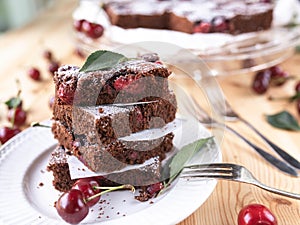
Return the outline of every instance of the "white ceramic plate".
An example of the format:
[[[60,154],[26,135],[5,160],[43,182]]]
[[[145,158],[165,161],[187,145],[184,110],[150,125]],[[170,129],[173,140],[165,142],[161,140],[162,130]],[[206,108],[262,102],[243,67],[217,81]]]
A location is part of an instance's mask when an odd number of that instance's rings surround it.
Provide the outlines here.
[[[52,185],[52,173],[45,170],[51,153],[57,143],[52,136],[51,130],[47,128],[36,127],[27,129],[12,139],[3,146],[0,151],[0,224],[32,225],[37,224],[53,225],[56,224],[65,224],[58,215],[54,207],[54,203],[58,198],[61,193],[55,190]],[[82,224],[99,224],[103,225],[136,224],[150,225],[151,224],[175,224],[181,221],[192,213],[205,202],[214,189],[216,184],[216,180],[189,181],[184,179],[180,179],[166,193],[152,201],[141,203],[134,199],[132,193],[124,191],[109,193],[103,196],[101,202],[93,207],[88,216],[82,222]],[[202,149],[197,157],[199,163],[221,162],[221,154],[215,142]],[[200,133],[209,133],[206,129],[200,126]],[[180,136],[184,139],[188,134]]]

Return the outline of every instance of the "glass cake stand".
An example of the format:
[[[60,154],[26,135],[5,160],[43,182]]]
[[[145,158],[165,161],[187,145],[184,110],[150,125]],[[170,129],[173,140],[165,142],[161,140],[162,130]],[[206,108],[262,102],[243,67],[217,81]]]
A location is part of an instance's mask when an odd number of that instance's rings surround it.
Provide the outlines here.
[[[80,33],[75,33],[76,46],[88,54],[99,49],[104,49],[113,50],[121,46],[146,41],[157,41],[175,44],[185,43],[181,47],[188,49],[194,54],[200,57],[211,69],[213,75],[230,75],[251,72],[259,70],[278,64],[282,62],[295,53],[295,46],[300,43],[300,27],[275,27],[269,30],[238,35],[235,36],[226,34],[201,34],[197,35],[183,34],[179,34],[180,32],[161,30],[155,30],[139,28],[126,30],[112,26],[105,30],[104,36],[96,40],[93,40]],[[195,48],[191,48],[191,43],[195,43]]]

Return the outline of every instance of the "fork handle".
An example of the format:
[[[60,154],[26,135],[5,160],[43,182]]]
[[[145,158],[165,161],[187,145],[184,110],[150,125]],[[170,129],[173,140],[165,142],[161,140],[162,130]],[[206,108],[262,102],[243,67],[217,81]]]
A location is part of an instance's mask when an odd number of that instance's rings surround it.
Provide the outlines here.
[[[250,146],[265,159],[273,165],[282,171],[287,173],[293,176],[298,176],[298,174],[296,170],[283,161],[278,159],[262,149],[251,142],[239,133],[232,128],[228,126],[225,126],[225,127],[239,137],[244,141]]]
[[[293,193],[285,191],[270,187],[258,181],[254,182],[256,183],[250,183],[265,190],[273,193],[288,197],[300,200],[300,194]]]
[[[250,123],[246,120],[240,117],[239,116],[240,121],[241,121],[245,124],[255,132],[266,142],[271,146],[271,148],[287,162],[291,165],[299,169],[300,169],[300,162],[296,159],[281,148],[275,144],[266,137],[259,131]]]

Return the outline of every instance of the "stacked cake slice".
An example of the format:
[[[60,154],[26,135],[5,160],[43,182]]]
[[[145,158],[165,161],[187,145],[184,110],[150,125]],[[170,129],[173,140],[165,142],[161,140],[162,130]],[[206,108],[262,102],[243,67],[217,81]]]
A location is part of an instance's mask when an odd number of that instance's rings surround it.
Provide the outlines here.
[[[176,109],[176,99],[173,93],[169,90],[168,79],[170,71],[159,63],[148,61],[146,56],[144,59],[134,59],[119,63],[111,68],[82,73],[79,68],[74,66],[62,66],[54,76],[55,88],[55,102],[53,108],[53,121],[52,131],[59,144],[57,148],[53,153],[48,168],[54,172],[54,186],[60,190],[68,190],[72,184],[66,159],[68,154],[74,155],[87,167],[94,172],[107,174],[107,178],[111,178],[120,182],[131,181],[134,185],[149,184],[159,181],[160,175],[160,163],[173,148],[172,140],[174,136],[171,132],[158,138],[149,140],[128,140],[124,138],[152,128],[161,128],[175,119]],[[124,170],[128,165],[146,165],[133,170]],[[118,173],[122,169],[127,172]]]

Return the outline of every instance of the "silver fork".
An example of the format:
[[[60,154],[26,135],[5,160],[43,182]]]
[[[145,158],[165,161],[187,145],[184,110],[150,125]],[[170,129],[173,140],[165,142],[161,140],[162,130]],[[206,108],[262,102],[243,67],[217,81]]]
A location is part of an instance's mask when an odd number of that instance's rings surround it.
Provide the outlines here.
[[[235,130],[232,128],[211,118],[202,108],[193,97],[189,98],[185,97],[185,99],[181,99],[180,102],[182,104],[182,108],[184,108],[186,112],[190,114],[194,117],[205,126],[208,127],[213,127],[224,128],[230,131],[234,134],[240,138],[245,142],[251,147],[267,161],[280,170],[288,174],[293,176],[298,177],[298,174],[296,170],[284,161],[278,159],[262,149],[254,144]],[[179,98],[184,97],[178,94],[177,97]]]
[[[243,166],[235,164],[225,163],[214,163],[210,164],[203,164],[191,165],[185,166],[181,174],[180,173],[180,178],[209,178],[222,179],[234,181],[251,184],[273,193],[292,198],[300,200],[300,194],[293,193],[285,191],[270,187],[262,183],[255,178],[250,171]]]
[[[281,148],[266,137],[259,131],[249,122],[236,113],[232,108],[227,101],[225,97],[221,99],[217,97],[213,94],[214,88],[211,88],[210,91],[211,95],[210,96],[210,101],[217,113],[218,114],[225,117],[225,120],[229,121],[233,121],[238,120],[244,123],[263,139],[278,155],[288,163],[296,168],[300,169],[300,162]],[[224,104],[225,102],[225,106],[224,108]]]

